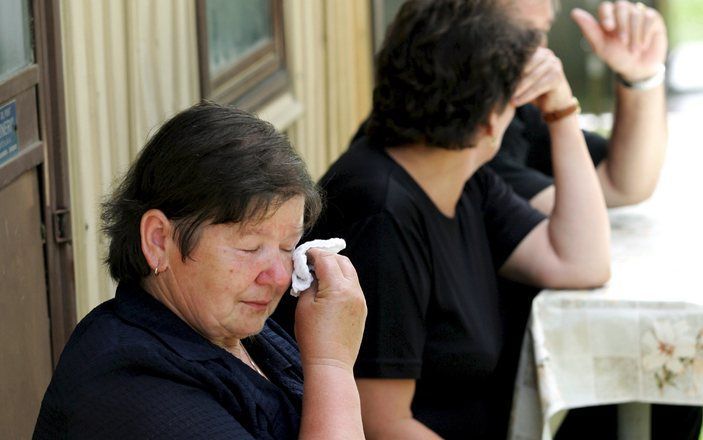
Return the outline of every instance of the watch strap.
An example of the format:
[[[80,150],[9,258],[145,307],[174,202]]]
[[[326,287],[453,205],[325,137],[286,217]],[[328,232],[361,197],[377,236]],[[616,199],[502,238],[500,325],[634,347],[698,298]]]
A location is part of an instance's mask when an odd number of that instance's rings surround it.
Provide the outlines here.
[[[616,78],[620,84],[627,88],[637,90],[649,90],[659,86],[665,81],[666,68],[664,64],[660,64],[657,69],[656,73],[649,77],[641,80],[635,81],[630,81],[626,79],[619,74],[616,74]]]
[[[544,121],[548,123],[555,122],[575,113],[576,114],[580,114],[581,110],[580,104],[577,98],[573,96],[572,100],[572,104],[562,109],[551,112],[543,113],[542,118],[543,116]]]

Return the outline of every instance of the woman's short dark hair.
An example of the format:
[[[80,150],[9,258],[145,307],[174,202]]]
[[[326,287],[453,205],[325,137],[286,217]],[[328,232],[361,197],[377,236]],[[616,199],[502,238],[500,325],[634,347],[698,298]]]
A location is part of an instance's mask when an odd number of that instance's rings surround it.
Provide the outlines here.
[[[207,224],[237,223],[259,220],[286,201],[296,196],[303,196],[305,200],[305,227],[311,227],[321,211],[321,198],[318,190],[308,173],[304,163],[284,135],[277,132],[272,125],[244,111],[210,103],[201,103],[181,112],[165,123],[148,142],[111,197],[102,207],[103,229],[109,239],[109,249],[106,261],[112,277],[119,281],[138,281],[151,272],[141,250],[140,225],[142,215],[149,209],[160,209],[175,225],[174,237],[185,260],[196,245],[201,228]]]
[[[409,0],[404,3],[390,26],[376,60],[376,83],[373,96],[373,108],[368,127],[368,134],[376,145],[393,146],[417,142],[448,149],[461,149],[469,146],[479,124],[487,122],[490,111],[503,109],[511,97],[527,61],[539,44],[540,34],[509,17],[504,2],[496,0]]]

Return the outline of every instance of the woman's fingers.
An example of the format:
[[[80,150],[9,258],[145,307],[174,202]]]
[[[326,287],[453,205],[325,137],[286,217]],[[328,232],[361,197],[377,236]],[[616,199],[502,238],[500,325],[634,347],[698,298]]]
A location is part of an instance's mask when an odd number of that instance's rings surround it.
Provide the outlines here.
[[[323,360],[336,360],[352,368],[360,345],[366,314],[366,303],[354,267],[347,257],[318,249],[310,249],[308,253],[308,260],[314,264],[317,279],[314,285],[301,295],[296,310],[296,319],[295,330],[304,363],[313,363]]]
[[[310,286],[307,290],[302,291],[298,298],[298,304],[305,304],[314,301],[318,290],[318,283],[317,279],[314,279]]]
[[[350,281],[358,285],[358,277],[355,269],[348,257],[328,252],[323,250],[313,248],[308,251],[308,260],[313,264],[317,281],[317,295],[326,295],[336,292],[342,292],[349,287],[347,286]]]
[[[529,86],[523,89],[520,93],[515,96],[514,101],[516,105],[522,105],[532,101],[545,93],[549,90],[554,79],[553,74],[549,65],[546,64],[535,70],[536,75],[529,79]]]
[[[646,43],[647,36],[655,23],[656,12],[652,9],[640,2],[634,4],[630,4],[630,49],[632,51],[636,51],[644,49],[648,47]]]
[[[318,280],[327,280],[343,277],[342,271],[337,260],[338,255],[333,253],[316,248],[312,248],[307,251],[308,260],[314,267],[315,273],[317,276]]]
[[[539,48],[539,53],[535,55],[539,59],[539,63],[528,73],[524,76],[515,92],[513,96],[513,103],[518,106],[532,101],[556,88],[563,77],[563,71],[561,62],[549,49]]]
[[[643,40],[642,44],[644,49],[649,49],[654,43],[655,39],[659,33],[666,35],[666,30],[663,24],[663,20],[657,11],[648,7],[645,13],[645,18],[643,28]]]
[[[538,48],[528,62],[523,71],[522,77],[515,90],[514,97],[520,96],[528,89],[529,89],[539,76],[539,72],[544,64],[546,55],[543,48]]]
[[[615,4],[615,17],[617,25],[617,33],[622,43],[626,45],[630,45],[630,15],[629,11],[631,6],[629,2],[624,0],[618,0]]]
[[[614,7],[612,2],[607,1],[600,4],[598,8],[598,12],[601,25],[605,31],[609,32],[613,32],[616,28],[617,23],[615,18]]]
[[[355,268],[348,257],[341,255],[339,255],[338,263],[342,272],[342,273],[347,280],[358,282],[358,276]]]

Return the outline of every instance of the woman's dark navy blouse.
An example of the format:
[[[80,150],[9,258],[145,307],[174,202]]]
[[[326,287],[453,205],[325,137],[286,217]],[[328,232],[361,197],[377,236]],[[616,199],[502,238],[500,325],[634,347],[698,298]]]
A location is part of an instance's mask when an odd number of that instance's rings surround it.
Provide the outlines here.
[[[136,285],[120,284],[115,298],[102,304],[85,317],[76,328],[62,354],[59,363],[43,400],[34,435],[34,439],[80,438],[119,439],[153,438],[176,439],[277,439],[298,438],[302,401],[302,372],[298,350],[290,337],[270,320],[261,333],[242,342],[270,381],[265,379],[228,352],[206,340],[163,305]]]

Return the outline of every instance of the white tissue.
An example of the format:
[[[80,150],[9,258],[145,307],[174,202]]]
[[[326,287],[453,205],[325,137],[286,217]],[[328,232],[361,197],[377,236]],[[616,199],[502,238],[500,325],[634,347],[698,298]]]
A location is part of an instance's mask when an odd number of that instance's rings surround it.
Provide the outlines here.
[[[340,238],[333,238],[324,240],[314,240],[303,243],[296,248],[293,253],[293,264],[292,287],[290,292],[293,297],[298,297],[301,292],[309,288],[312,283],[314,278],[311,272],[315,268],[308,264],[306,252],[311,248],[318,248],[333,253],[337,253],[345,248],[346,244],[344,240]]]

